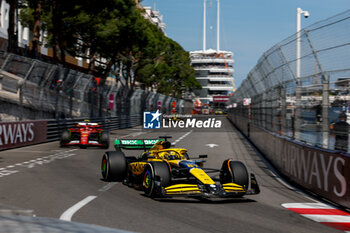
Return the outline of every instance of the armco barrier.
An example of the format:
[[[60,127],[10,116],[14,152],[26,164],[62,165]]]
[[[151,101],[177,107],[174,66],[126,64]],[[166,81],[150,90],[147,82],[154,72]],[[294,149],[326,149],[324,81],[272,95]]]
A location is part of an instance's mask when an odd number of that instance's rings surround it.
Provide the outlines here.
[[[284,176],[308,190],[344,207],[350,208],[350,188],[349,184],[350,176],[350,155],[336,151],[318,148],[302,143],[296,142],[265,130],[252,124],[248,124],[248,120],[242,117],[230,113],[229,118],[247,137],[249,131],[249,138],[254,144],[268,159],[276,168]]]
[[[73,127],[75,123],[86,120],[86,118],[76,118],[74,119],[64,119],[59,121],[53,120],[28,121],[12,122],[0,122],[0,150],[8,149],[13,148],[45,142],[59,140],[62,130],[67,129],[65,128]],[[133,127],[136,126],[141,125],[141,115],[121,115],[116,117],[102,118],[96,118],[88,119],[92,122],[96,122],[101,123],[106,130],[113,130]]]

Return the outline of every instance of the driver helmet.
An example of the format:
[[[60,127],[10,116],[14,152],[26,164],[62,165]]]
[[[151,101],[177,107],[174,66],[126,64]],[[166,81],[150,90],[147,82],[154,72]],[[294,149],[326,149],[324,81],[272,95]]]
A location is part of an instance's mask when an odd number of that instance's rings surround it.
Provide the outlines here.
[[[176,152],[175,151],[171,151],[169,152],[168,153],[168,158],[169,160],[174,159],[172,160],[177,159],[178,159],[178,156]]]

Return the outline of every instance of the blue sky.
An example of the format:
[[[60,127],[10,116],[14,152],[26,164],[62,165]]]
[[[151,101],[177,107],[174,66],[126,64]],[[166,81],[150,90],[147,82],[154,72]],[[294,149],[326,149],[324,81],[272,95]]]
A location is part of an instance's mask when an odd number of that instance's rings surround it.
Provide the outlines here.
[[[234,67],[235,71],[234,75],[237,88],[245,78],[249,72],[256,64],[261,55],[272,46],[296,32],[296,8],[299,7],[310,12],[310,16],[308,19],[302,18],[302,27],[308,26],[320,20],[325,19],[349,9],[350,9],[350,0],[239,0],[220,0],[221,21],[220,32],[220,50],[233,51],[235,60]],[[143,0],[142,5],[155,7],[163,16],[163,21],[167,24],[166,32],[169,37],[176,41],[187,51],[202,50],[203,0]],[[216,0],[207,0],[207,48],[216,48]]]

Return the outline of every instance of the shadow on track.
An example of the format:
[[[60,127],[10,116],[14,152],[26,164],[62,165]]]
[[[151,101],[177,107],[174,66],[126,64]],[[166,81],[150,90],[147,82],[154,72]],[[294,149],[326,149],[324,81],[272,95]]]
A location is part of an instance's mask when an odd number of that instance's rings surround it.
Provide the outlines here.
[[[189,198],[183,197],[185,198],[178,198],[174,197],[172,198],[151,198],[154,200],[159,202],[170,203],[189,203],[208,204],[216,204],[214,205],[220,204],[239,203],[253,203],[257,201],[247,198],[224,198],[226,199],[218,198]],[[149,198],[144,194],[139,194],[142,196]]]

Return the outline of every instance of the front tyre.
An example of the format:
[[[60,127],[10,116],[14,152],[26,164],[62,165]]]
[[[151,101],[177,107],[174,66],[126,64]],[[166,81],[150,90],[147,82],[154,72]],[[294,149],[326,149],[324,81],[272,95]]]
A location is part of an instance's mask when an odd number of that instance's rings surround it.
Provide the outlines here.
[[[103,148],[106,149],[110,148],[109,147],[109,133],[105,131],[102,131],[101,134],[100,139],[100,143],[103,144]]]
[[[70,142],[70,134],[69,130],[64,130],[61,135],[60,142],[60,146],[63,147],[65,146],[65,144]]]
[[[144,170],[143,177],[143,186],[145,194],[146,195],[150,197],[161,197],[162,195],[162,187],[166,187],[170,185],[171,180],[170,171],[168,165],[164,163],[160,162],[151,162],[146,165]]]
[[[127,164],[124,153],[123,153],[119,151],[112,151],[108,152],[105,152],[105,153],[102,158],[101,167],[102,176],[104,180],[109,181],[123,181],[127,173]]]
[[[249,177],[248,172],[246,167],[243,163],[239,161],[225,160],[223,163],[220,175],[220,181],[222,184],[227,183],[235,183],[242,186],[245,190],[247,190],[249,185]]]

